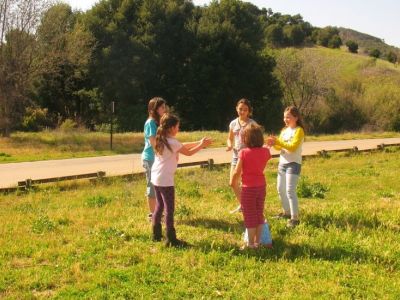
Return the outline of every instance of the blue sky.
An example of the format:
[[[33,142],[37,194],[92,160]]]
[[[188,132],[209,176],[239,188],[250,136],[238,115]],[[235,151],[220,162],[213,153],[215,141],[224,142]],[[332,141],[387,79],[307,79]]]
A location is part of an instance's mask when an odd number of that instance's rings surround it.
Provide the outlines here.
[[[349,28],[381,38],[388,44],[400,47],[400,0],[382,0],[378,1],[372,0],[283,0],[250,0],[246,2],[250,2],[260,7],[270,8],[275,12],[279,12],[285,14],[301,14],[305,20],[318,27],[324,27],[329,25]],[[99,0],[63,0],[76,9],[86,10]],[[195,5],[206,5],[211,1],[207,0],[194,0]]]

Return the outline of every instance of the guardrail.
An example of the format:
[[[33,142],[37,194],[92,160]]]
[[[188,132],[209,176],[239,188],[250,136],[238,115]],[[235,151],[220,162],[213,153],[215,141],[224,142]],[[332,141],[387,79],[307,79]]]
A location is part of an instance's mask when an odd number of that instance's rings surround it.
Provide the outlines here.
[[[66,176],[49,178],[43,179],[27,179],[23,181],[19,181],[18,183],[18,187],[26,189],[31,187],[34,185],[46,183],[51,183],[55,182],[72,180],[83,179],[98,178],[102,178],[104,177],[106,173],[102,171],[97,171],[99,172],[83,174]]]
[[[23,181],[19,181],[17,187],[0,188],[0,193],[4,193],[13,192],[19,190],[26,190],[38,184],[51,183],[63,181],[83,179],[100,179],[106,177],[106,173],[103,171],[97,171],[99,172],[83,174],[66,176],[49,178],[41,179],[27,179]],[[393,144],[380,144],[375,148],[359,150],[357,146],[351,148],[347,148],[330,150],[323,150],[317,151],[317,154],[308,155],[302,157],[328,157],[328,152],[348,152],[353,153],[375,151],[381,151],[385,149],[385,147],[400,146],[400,143],[395,143]],[[179,169],[180,168],[198,166],[202,168],[214,169],[215,164],[213,159],[209,159],[205,161],[201,161],[185,163],[178,164]],[[271,156],[274,158],[279,157],[279,154],[275,154]],[[227,163],[221,163],[217,165],[227,165],[231,163],[229,162]],[[128,176],[132,174],[122,175],[123,176]]]
[[[18,182],[18,187],[0,188],[0,192],[6,193],[13,192],[19,190],[26,190],[32,188],[32,187],[40,184],[60,182],[63,181],[83,179],[100,179],[106,177],[106,172],[102,171],[97,171],[99,172],[75,175],[56,177],[40,179],[27,179]],[[214,169],[213,168],[215,164],[213,159],[209,159],[205,161],[201,161],[185,163],[178,164],[178,168],[198,166],[202,168]]]

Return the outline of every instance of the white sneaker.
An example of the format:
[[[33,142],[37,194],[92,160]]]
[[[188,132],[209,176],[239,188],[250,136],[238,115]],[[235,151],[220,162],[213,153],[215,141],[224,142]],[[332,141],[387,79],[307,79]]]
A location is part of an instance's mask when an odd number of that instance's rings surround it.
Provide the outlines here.
[[[231,214],[237,213],[241,213],[242,212],[241,205],[238,206],[238,207],[233,210],[230,211]]]

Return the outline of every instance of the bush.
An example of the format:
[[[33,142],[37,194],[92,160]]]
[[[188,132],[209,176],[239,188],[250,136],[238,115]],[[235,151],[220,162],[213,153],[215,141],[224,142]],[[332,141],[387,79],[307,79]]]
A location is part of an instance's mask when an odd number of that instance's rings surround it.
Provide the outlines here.
[[[358,44],[354,41],[350,40],[346,42],[346,46],[348,47],[349,52],[354,53],[358,53]]]
[[[59,127],[60,130],[64,132],[70,132],[76,130],[78,128],[78,124],[73,120],[71,119],[67,119],[63,121]]]
[[[45,232],[52,231],[54,230],[56,226],[55,226],[54,222],[50,220],[48,216],[41,216],[36,220],[35,220],[32,226],[32,231],[37,234],[41,234]]]
[[[321,132],[333,133],[337,133],[345,131],[355,131],[359,130],[367,123],[367,119],[360,107],[359,103],[364,93],[362,84],[357,81],[353,81],[344,85],[344,89],[339,96],[333,88],[325,98],[325,108],[323,112],[321,112],[321,118],[319,126],[316,129]]]
[[[297,192],[299,196],[299,197],[306,198],[318,198],[322,199],[325,197],[325,193],[328,192],[329,188],[318,182],[314,183],[312,183],[308,182],[307,178],[303,177],[304,178],[301,178],[298,186],[297,187]]]
[[[27,131],[38,131],[42,130],[46,127],[50,126],[51,122],[48,116],[48,111],[45,107],[45,109],[39,108],[27,108],[24,116],[22,122],[22,130]]]
[[[397,54],[392,51],[390,51],[387,55],[386,57],[388,61],[394,64],[397,62]]]
[[[94,126],[94,130],[97,132],[109,133],[111,130],[111,124],[109,123],[103,123]],[[119,130],[119,126],[117,124],[113,124],[113,132],[118,132]]]
[[[381,54],[380,50],[376,49],[373,49],[369,51],[369,56],[373,57],[378,58],[382,55]]]

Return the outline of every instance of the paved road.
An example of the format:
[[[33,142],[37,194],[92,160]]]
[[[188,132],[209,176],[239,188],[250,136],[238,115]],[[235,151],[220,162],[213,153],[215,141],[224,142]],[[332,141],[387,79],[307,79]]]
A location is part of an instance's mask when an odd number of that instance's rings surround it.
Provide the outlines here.
[[[138,173],[143,171],[140,159],[140,154],[130,154],[128,155],[120,155],[84,158],[30,162],[4,164],[0,164],[0,188],[16,186],[18,182],[27,179],[38,179],[74,175],[104,171],[107,176],[118,175],[123,175],[133,173]],[[386,139],[372,139],[356,140],[334,141],[310,142],[305,142],[303,148],[303,156],[318,154],[316,153],[321,150],[333,150],[351,148],[357,146],[360,150],[376,148],[380,143],[389,144],[400,143],[400,138],[390,138]],[[201,161],[213,158],[215,163],[226,163],[230,161],[232,153],[226,152],[224,148],[212,148],[203,150],[191,157],[180,156],[180,163],[196,161]],[[277,151],[273,150],[272,153],[277,155]]]

